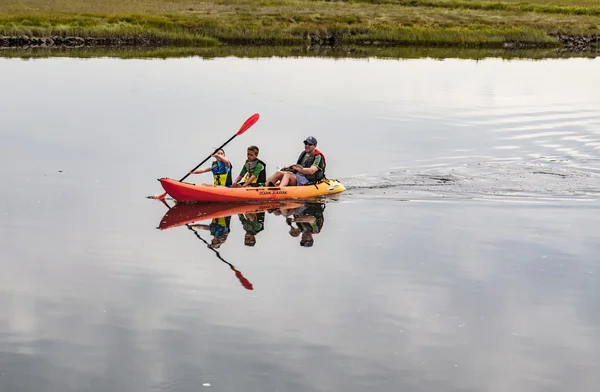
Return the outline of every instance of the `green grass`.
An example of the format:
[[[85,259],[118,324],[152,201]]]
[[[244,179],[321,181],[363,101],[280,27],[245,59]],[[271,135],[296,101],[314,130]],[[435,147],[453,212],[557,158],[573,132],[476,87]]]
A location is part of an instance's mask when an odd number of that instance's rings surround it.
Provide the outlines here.
[[[516,11],[573,15],[600,15],[600,6],[598,2],[594,0],[568,1],[570,0],[534,0],[524,1],[514,0],[492,1],[464,0],[329,0],[332,1],[355,3],[380,4],[393,4],[401,6],[441,8],[482,10],[501,11]]]
[[[549,34],[560,32],[568,34],[600,34],[600,0],[505,0],[489,1],[467,0],[336,0],[328,1],[304,0],[1,0],[0,5],[0,36],[73,36],[101,38],[108,37],[143,37],[155,44],[187,46],[213,46],[222,43],[234,45],[284,45],[293,46],[320,43],[342,45],[485,47],[500,48],[506,42],[516,42],[539,47],[560,46]]]

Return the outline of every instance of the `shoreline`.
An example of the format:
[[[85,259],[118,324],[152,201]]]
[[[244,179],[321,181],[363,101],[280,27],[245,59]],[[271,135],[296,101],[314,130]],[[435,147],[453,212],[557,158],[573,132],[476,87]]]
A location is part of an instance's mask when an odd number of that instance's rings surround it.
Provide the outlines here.
[[[567,51],[555,48],[534,49],[522,48],[472,48],[407,46],[403,47],[379,46],[340,46],[336,47],[315,45],[311,46],[240,46],[223,44],[209,47],[141,46],[91,46],[71,47],[65,46],[43,47],[39,46],[7,48],[0,51],[0,58],[38,59],[47,58],[94,58],[98,57],[124,59],[164,59],[197,57],[207,59],[211,59],[231,57],[256,59],[263,58],[321,58],[344,59],[420,59],[425,58],[442,59],[460,59],[481,60],[489,58],[500,58],[506,60],[528,59],[530,60],[580,58],[592,59],[600,56],[600,52],[585,51],[581,52]]]
[[[0,49],[54,48],[83,48],[106,47],[110,48],[133,47],[184,47],[188,45],[181,45],[168,39],[156,37],[138,36],[109,37],[77,36],[34,36],[22,35],[20,36],[0,36]],[[565,34],[549,34],[557,43],[547,42],[530,42],[508,41],[502,43],[471,45],[466,46],[458,44],[438,44],[432,43],[428,44],[405,42],[401,43],[376,40],[366,40],[354,42],[354,46],[365,47],[433,47],[494,49],[500,48],[508,50],[535,49],[543,49],[554,48],[563,52],[600,52],[600,34],[585,35]],[[329,48],[343,47],[343,41],[330,36],[315,35],[307,36],[305,46],[316,48],[320,47]],[[218,42],[202,42],[198,45],[192,46],[209,47],[223,45],[223,43]],[[273,46],[290,47],[297,45],[285,45],[277,44]],[[240,45],[235,41],[227,44]],[[259,46],[253,44],[241,45],[244,46]]]

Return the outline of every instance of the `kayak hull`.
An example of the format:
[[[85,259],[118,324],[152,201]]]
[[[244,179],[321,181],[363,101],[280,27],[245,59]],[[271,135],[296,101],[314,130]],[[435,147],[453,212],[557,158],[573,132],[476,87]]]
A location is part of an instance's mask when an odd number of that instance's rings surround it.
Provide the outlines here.
[[[346,189],[338,180],[326,180],[314,185],[282,187],[255,187],[237,188],[219,187],[186,183],[167,178],[159,179],[165,191],[174,199],[181,202],[202,202],[206,203],[215,202],[241,202],[264,201],[287,200],[292,199],[297,200],[317,197],[339,193]]]

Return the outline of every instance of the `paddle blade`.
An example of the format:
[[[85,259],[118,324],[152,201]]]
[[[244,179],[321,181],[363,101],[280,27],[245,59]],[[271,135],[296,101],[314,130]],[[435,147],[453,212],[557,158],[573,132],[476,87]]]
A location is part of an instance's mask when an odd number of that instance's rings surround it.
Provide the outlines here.
[[[232,267],[231,267],[235,272],[235,274],[238,279],[242,285],[242,286],[248,290],[253,290],[253,286],[241,273],[241,272]]]
[[[160,201],[164,200],[167,194],[166,192],[158,195],[150,196],[146,197],[148,198],[151,199],[162,200]]]
[[[236,136],[238,136],[242,134],[256,123],[260,117],[258,113],[255,113],[247,119],[236,134]]]

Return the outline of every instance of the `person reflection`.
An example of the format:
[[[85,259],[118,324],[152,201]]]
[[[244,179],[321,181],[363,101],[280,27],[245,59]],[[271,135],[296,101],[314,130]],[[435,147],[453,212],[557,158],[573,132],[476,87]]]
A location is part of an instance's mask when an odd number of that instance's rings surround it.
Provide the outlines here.
[[[226,241],[228,236],[230,232],[230,228],[231,216],[213,218],[209,225],[203,224],[194,224],[189,226],[194,228],[198,228],[206,230],[209,230],[213,238],[208,246],[209,248],[216,249],[220,248],[222,244]]]
[[[304,247],[312,247],[314,244],[314,234],[320,233],[323,227],[324,221],[324,215],[325,203],[306,203],[300,207],[292,209],[288,209],[282,208],[274,214],[279,215],[286,216],[286,223],[290,226],[289,234],[293,237],[301,236],[300,245]]]
[[[260,232],[264,230],[265,212],[260,212],[256,213],[252,213],[240,214],[238,216],[245,232],[244,241],[245,246],[253,247],[256,243],[256,235]]]

